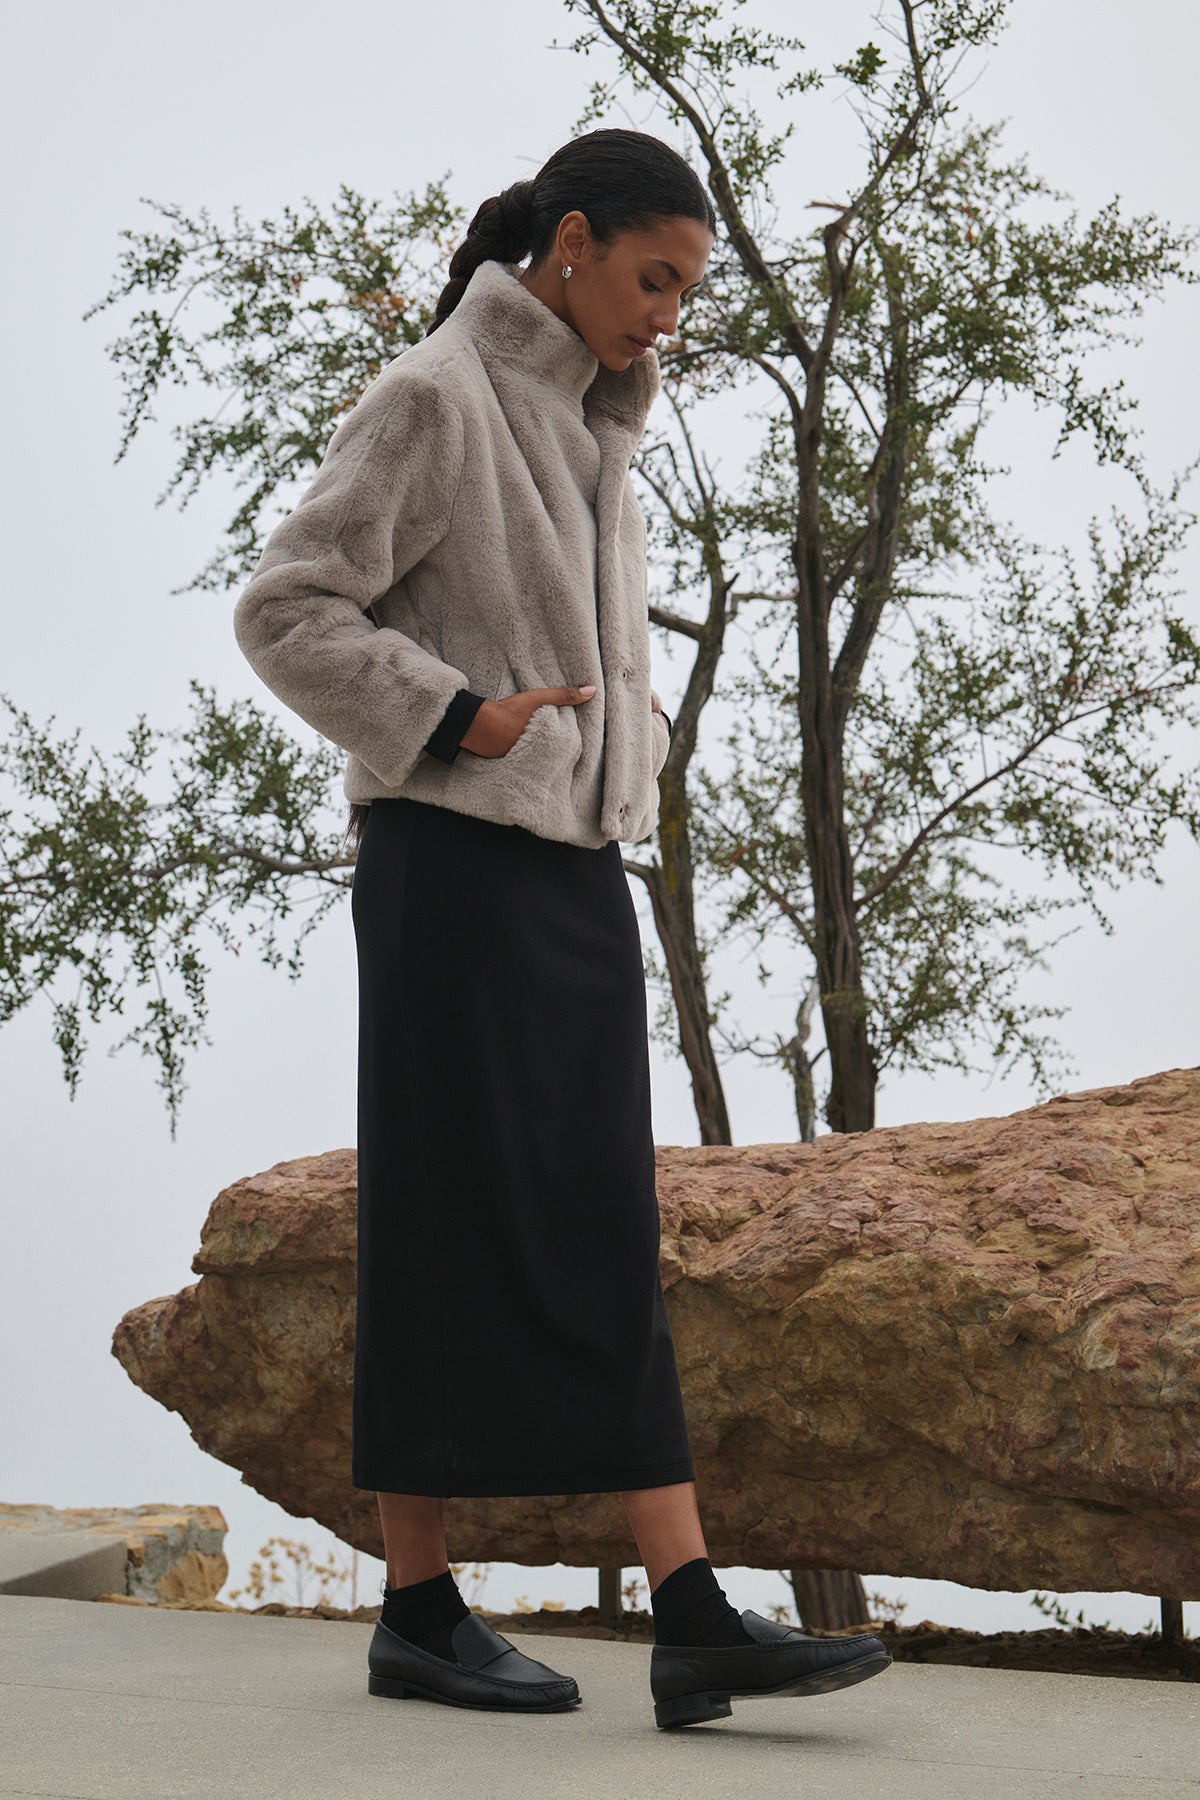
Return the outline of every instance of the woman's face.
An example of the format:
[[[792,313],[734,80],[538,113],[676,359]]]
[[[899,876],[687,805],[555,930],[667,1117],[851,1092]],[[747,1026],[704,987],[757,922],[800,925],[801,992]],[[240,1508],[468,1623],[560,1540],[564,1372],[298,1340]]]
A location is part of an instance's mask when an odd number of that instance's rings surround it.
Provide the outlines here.
[[[715,240],[706,224],[681,215],[658,220],[649,229],[621,231],[606,245],[595,242],[584,214],[575,212],[563,217],[554,249],[543,265],[520,278],[584,339],[603,366],[618,372],[627,369],[659,336],[672,337],[677,329],[681,306],[704,275]],[[565,265],[573,269],[569,279],[561,275]]]

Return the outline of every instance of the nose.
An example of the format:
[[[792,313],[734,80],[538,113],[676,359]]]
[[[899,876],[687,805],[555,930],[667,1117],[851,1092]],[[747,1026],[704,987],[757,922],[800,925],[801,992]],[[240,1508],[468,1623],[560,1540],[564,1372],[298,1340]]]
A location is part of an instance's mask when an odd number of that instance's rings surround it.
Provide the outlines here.
[[[654,310],[651,320],[652,328],[655,334],[670,337],[674,336],[677,328],[680,306],[678,298],[673,301],[668,299],[661,302]]]

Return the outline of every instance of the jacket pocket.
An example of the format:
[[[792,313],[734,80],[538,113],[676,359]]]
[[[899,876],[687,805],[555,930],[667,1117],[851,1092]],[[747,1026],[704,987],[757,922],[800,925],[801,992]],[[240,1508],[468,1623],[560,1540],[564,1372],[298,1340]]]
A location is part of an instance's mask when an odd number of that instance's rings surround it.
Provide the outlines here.
[[[582,738],[572,707],[546,703],[535,709],[519,736],[498,761],[516,767],[519,773],[533,780],[551,782],[557,779],[568,780],[582,753]]]

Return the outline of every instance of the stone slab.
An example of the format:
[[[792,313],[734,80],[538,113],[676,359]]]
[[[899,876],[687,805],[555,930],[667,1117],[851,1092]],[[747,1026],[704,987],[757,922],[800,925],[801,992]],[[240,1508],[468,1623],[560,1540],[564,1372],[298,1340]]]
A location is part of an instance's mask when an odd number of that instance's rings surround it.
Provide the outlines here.
[[[222,1549],[228,1525],[219,1508],[207,1505],[179,1505],[154,1502],[130,1507],[57,1508],[46,1504],[0,1502],[0,1591],[91,1600],[106,1594],[127,1596],[151,1603],[169,1602],[199,1604],[213,1601],[228,1578],[228,1564]],[[111,1553],[114,1542],[120,1545],[119,1560]]]
[[[27,1530],[0,1531],[0,1594],[51,1597],[88,1602],[107,1592],[125,1591],[127,1548],[124,1538],[82,1532],[40,1533]]]

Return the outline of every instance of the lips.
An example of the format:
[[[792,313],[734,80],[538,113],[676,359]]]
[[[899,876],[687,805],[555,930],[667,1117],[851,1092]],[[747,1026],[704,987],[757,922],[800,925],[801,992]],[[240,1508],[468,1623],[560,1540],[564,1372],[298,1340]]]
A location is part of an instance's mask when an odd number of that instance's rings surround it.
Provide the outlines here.
[[[639,355],[652,346],[650,340],[642,340],[627,334],[629,340],[636,348]]]

